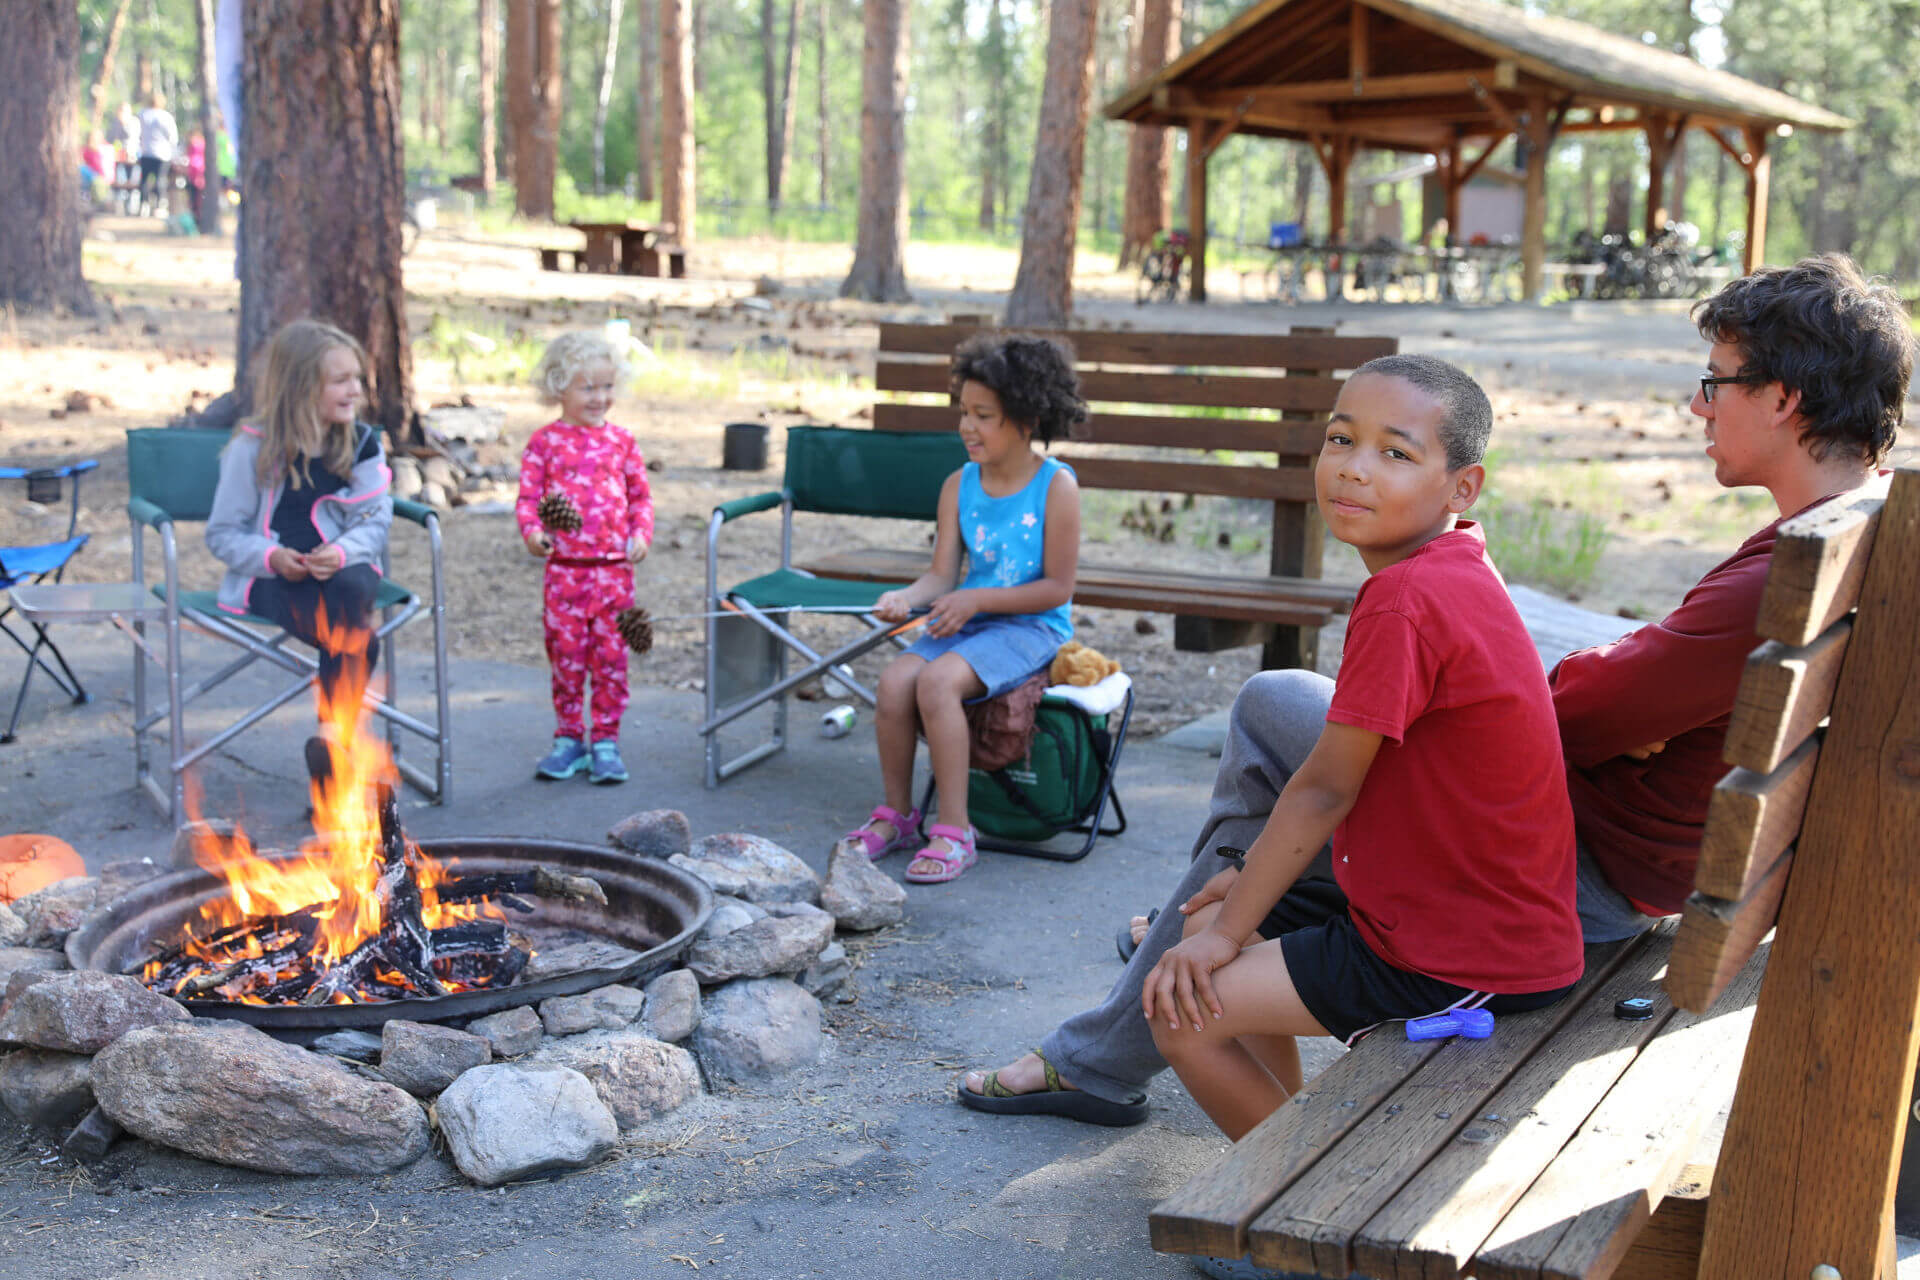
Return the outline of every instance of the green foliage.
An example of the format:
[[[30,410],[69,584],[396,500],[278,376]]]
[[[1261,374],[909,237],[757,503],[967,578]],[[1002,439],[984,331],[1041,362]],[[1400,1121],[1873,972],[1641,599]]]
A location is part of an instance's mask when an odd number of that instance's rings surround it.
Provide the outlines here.
[[[1543,465],[1516,458],[1503,449],[1490,449],[1484,462],[1488,479],[1470,516],[1482,522],[1491,559],[1509,580],[1564,590],[1576,589],[1590,580],[1612,537],[1609,518],[1620,503],[1607,472],[1596,466]]]

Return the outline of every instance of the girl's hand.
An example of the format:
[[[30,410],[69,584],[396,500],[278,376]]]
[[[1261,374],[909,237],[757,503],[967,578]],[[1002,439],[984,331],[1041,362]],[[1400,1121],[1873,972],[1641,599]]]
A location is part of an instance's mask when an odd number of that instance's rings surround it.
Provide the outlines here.
[[[970,590],[951,591],[938,598],[931,606],[927,632],[934,637],[944,637],[954,634],[978,613],[977,597]]]
[[[552,536],[543,528],[536,528],[532,533],[524,536],[523,541],[529,553],[538,557],[545,557],[551,554],[553,547]]]
[[[637,564],[646,559],[650,549],[650,542],[644,535],[635,534],[628,540],[627,551],[627,557],[631,563]]]
[[[905,590],[893,590],[882,594],[874,604],[873,613],[883,621],[892,622],[901,622],[909,617],[912,605]]]
[[[307,554],[304,558],[305,566],[312,577],[317,581],[326,581],[336,574],[345,564],[345,553],[337,544],[326,544]]]
[[[268,556],[268,565],[278,577],[291,582],[304,581],[309,575],[308,564],[303,556],[284,547],[275,547]]]
[[[1230,939],[1209,929],[1192,935],[1165,953],[1143,984],[1142,1013],[1149,1019],[1163,1017],[1171,1030],[1178,1030],[1183,1017],[1195,1031],[1203,1030],[1202,1002],[1216,1019],[1225,1013],[1211,982],[1211,973],[1234,959],[1241,949]]]

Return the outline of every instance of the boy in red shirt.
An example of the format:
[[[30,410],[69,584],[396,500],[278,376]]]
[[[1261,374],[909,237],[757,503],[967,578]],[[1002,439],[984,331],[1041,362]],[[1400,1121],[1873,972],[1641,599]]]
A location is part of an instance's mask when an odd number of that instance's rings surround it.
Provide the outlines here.
[[[1145,980],[1141,1003],[1158,1049],[1209,1116],[1235,1141],[1302,1086],[1295,1035],[1331,1035],[1349,1043],[1379,1024],[1470,1006],[1505,1014],[1541,1007],[1562,998],[1583,973],[1583,952],[1575,899],[1574,834],[1552,701],[1531,640],[1489,558],[1480,527],[1461,518],[1479,496],[1492,411],[1483,391],[1465,373],[1430,356],[1400,355],[1370,361],[1348,379],[1331,416],[1314,477],[1319,508],[1330,533],[1358,549],[1370,573],[1354,605],[1328,719],[1307,759],[1287,783],[1224,901],[1188,916],[1184,937]],[[1331,834],[1335,880],[1295,883]]]

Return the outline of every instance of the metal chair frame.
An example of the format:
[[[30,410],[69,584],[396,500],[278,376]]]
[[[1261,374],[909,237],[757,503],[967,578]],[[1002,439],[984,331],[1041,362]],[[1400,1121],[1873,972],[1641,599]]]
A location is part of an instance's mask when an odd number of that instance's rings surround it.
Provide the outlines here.
[[[42,622],[21,616],[34,635],[31,644],[5,621],[16,610],[6,591],[17,585],[61,582],[67,565],[89,539],[90,535],[76,536],[81,476],[99,465],[90,459],[51,468],[24,468],[0,467],[0,479],[19,479],[28,482],[31,501],[34,482],[52,482],[57,488],[63,480],[71,479],[69,521],[65,537],[59,542],[0,550],[41,550],[67,543],[73,544],[53,565],[40,569],[25,569],[16,574],[0,568],[0,631],[27,655],[27,663],[4,734],[0,734],[0,744],[13,743],[35,669],[41,670],[77,705],[90,701],[87,693]],[[59,670],[48,664],[42,652],[50,653]]]

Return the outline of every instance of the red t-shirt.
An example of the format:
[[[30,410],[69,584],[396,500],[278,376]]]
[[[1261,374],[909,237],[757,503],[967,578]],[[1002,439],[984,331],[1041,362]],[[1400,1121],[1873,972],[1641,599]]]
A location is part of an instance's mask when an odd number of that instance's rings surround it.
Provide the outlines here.
[[[1487,553],[1478,524],[1466,521],[1364,582],[1352,611],[1328,719],[1379,734],[1384,738],[1353,807],[1333,836],[1334,868],[1363,941],[1394,966],[1481,992],[1528,993],[1566,986],[1582,976],[1583,950],[1576,909],[1574,832],[1552,702],[1534,645]]]

